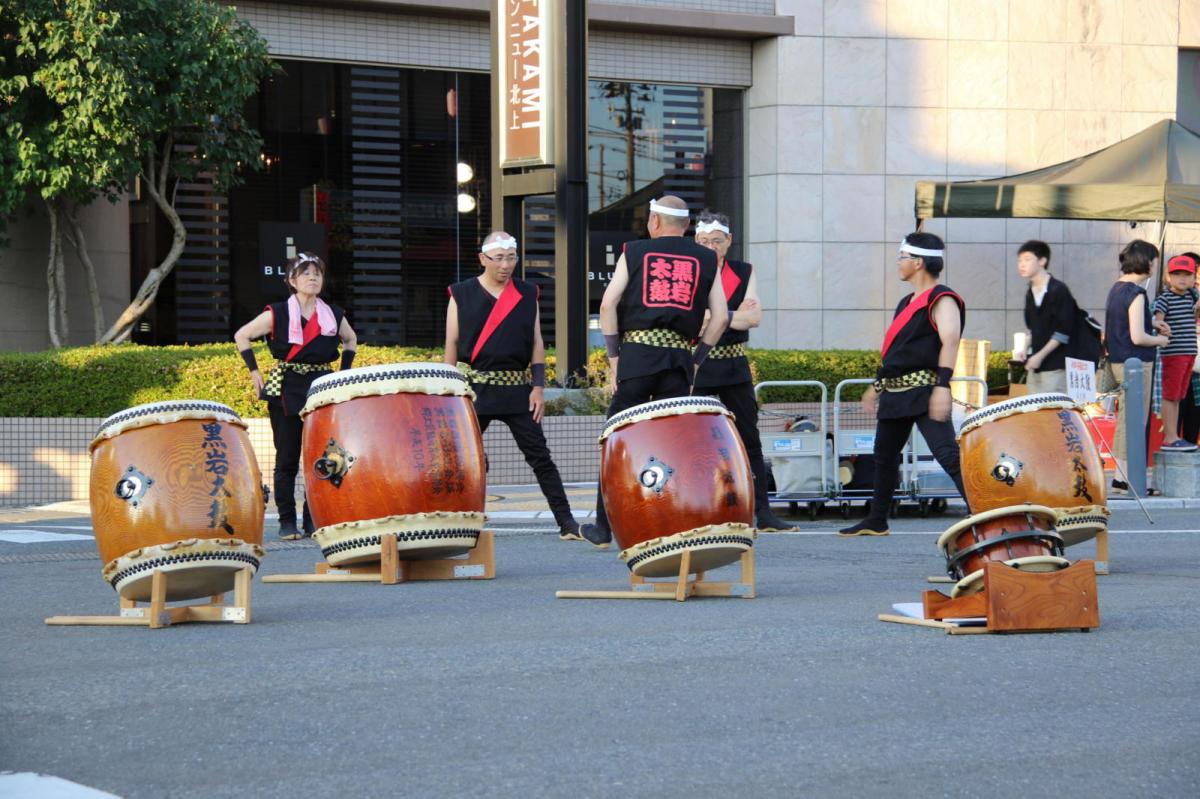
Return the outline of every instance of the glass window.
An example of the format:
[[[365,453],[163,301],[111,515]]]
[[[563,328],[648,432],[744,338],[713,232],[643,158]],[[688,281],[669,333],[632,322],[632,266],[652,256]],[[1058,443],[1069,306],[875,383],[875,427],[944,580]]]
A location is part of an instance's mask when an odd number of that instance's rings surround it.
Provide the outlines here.
[[[707,208],[728,214],[733,222],[734,240],[729,257],[740,258],[743,178],[742,91],[700,87],[590,80],[588,112],[589,230],[589,292],[591,313],[597,313],[601,296],[625,241],[645,237],[649,200],[669,193],[682,197],[694,213]],[[542,284],[543,333],[551,344],[554,337],[553,246],[554,206],[552,197],[537,197],[526,201],[525,218],[526,278]]]
[[[1196,133],[1200,133],[1200,50],[1185,50],[1179,50],[1178,72],[1177,105],[1176,120]]]

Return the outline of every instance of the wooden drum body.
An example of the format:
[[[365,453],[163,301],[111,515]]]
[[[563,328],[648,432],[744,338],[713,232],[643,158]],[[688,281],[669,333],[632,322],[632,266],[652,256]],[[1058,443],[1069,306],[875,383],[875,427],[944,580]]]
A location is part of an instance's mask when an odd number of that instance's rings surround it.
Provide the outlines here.
[[[126,599],[148,601],[153,571],[169,572],[167,601],[207,597],[233,589],[236,573],[246,567],[256,570],[264,553],[262,546],[265,500],[261,474],[243,422],[232,409],[219,403],[187,400],[139,405],[105,419],[91,445],[90,508],[105,579]]]
[[[432,363],[407,363],[345,370],[317,378],[310,389],[304,413],[302,463],[309,509],[317,529],[314,536],[328,562],[333,566],[379,561],[381,534],[395,534],[401,559],[440,558],[460,554],[474,547],[484,524],[485,470],[481,433],[472,403],[473,395],[465,378],[452,366]]]
[[[715,398],[684,397],[645,403],[614,415],[607,423],[601,436],[601,485],[612,530],[622,550],[620,556],[634,574],[649,577],[678,575],[682,553],[690,550],[690,572],[707,571],[735,561],[753,545],[753,483],[746,453],[728,410]]]
[[[1069,396],[1058,394],[1034,394],[986,406],[966,417],[959,434],[962,476],[969,508],[976,513],[1028,503],[1051,507],[1057,514],[1056,528],[1067,546],[1089,539],[1107,528],[1108,514],[1102,462],[1082,416]]]
[[[946,556],[948,574],[959,581],[951,592],[953,597],[976,593],[984,588],[984,564],[989,561],[998,561],[1022,570],[1038,572],[1055,571],[1069,565],[1069,561],[1063,557],[1063,540],[1055,528],[1056,512],[1049,507],[1026,504],[1017,506],[995,509],[976,514],[954,525],[939,537],[938,546]]]

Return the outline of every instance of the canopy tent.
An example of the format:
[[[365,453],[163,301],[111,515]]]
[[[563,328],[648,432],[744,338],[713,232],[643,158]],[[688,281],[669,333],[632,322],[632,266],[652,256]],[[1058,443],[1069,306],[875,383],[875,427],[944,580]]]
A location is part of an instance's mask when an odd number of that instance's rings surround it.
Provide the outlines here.
[[[917,220],[944,217],[982,217],[1138,221],[1158,221],[1164,236],[1166,222],[1200,222],[1200,135],[1173,120],[1162,120],[1133,136],[1103,149],[1063,163],[1012,176],[983,180],[948,182],[918,181],[915,208]]]

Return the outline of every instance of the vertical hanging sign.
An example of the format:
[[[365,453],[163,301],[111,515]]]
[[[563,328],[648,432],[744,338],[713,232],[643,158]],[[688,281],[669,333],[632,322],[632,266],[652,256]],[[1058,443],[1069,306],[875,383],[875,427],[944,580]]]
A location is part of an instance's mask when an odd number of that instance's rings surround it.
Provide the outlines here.
[[[495,45],[499,96],[494,99],[499,110],[497,131],[500,136],[500,163],[502,168],[511,167],[551,165],[553,117],[550,101],[553,70],[552,26],[555,22],[553,10],[556,0],[496,0],[497,25]]]

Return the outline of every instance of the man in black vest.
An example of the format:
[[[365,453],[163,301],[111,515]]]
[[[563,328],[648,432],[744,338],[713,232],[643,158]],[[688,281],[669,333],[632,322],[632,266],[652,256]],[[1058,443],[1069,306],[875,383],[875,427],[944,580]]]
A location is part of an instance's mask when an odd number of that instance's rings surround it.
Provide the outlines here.
[[[533,472],[559,526],[559,535],[562,540],[581,540],[559,472],[552,459],[541,426],[544,411],[545,353],[540,327],[537,286],[512,277],[518,266],[517,241],[505,232],[494,232],[485,239],[479,257],[484,274],[449,286],[444,362],[462,368],[476,393],[475,406],[482,433],[495,420],[507,425]]]
[[[609,384],[614,393],[607,417],[644,402],[689,395],[697,369],[723,334],[728,321],[728,307],[717,274],[715,253],[684,237],[691,217],[685,203],[678,197],[667,196],[651,202],[647,226],[650,238],[628,242],[602,299],[600,318],[610,365]],[[612,537],[602,495],[598,487],[595,523],[582,525],[581,535],[596,547],[607,550]],[[692,344],[702,330],[706,308],[711,318],[693,354]]]
[[[780,519],[771,509],[768,497],[768,481],[758,426],[758,407],[753,388],[751,371],[745,348],[750,330],[760,324],[762,313],[757,291],[757,280],[751,264],[728,259],[726,255],[733,241],[728,216],[704,210],[696,219],[695,242],[716,252],[718,264],[718,279],[731,314],[729,326],[698,372],[694,384],[694,393],[715,395],[734,414],[736,427],[745,447],[755,483],[755,525],[759,530],[770,531],[793,530],[794,526]]]
[[[869,515],[861,522],[838,532],[843,537],[888,535],[887,519],[897,483],[901,454],[915,424],[920,430],[934,456],[963,496],[959,451],[950,417],[952,405],[950,385],[965,317],[965,304],[955,292],[937,281],[943,267],[944,243],[934,234],[920,232],[908,234],[900,245],[897,261],[900,279],[911,284],[914,291],[901,299],[881,347],[881,365],[875,382],[862,397],[863,410],[878,417],[874,444],[875,476]]]

